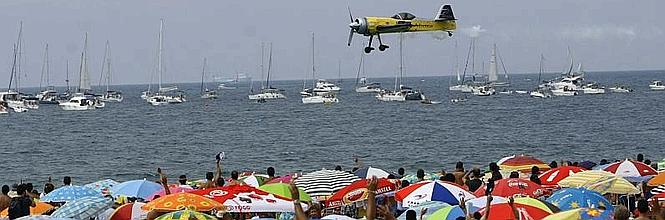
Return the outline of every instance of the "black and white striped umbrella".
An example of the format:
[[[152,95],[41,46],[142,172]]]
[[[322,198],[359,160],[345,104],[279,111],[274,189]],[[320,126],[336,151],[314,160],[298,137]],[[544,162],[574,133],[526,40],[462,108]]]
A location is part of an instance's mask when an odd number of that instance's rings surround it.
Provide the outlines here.
[[[665,185],[661,185],[651,190],[650,193],[653,195],[659,194],[665,192]]]
[[[295,184],[306,192],[312,197],[325,196],[329,196],[333,194],[337,191],[349,185],[355,181],[360,179],[353,174],[341,171],[331,170],[322,170],[306,174],[300,177],[295,180]]]

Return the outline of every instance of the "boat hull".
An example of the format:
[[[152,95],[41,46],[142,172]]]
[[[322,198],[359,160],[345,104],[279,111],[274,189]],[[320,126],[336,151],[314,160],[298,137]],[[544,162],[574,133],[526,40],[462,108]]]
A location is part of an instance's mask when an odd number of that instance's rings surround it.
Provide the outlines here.
[[[310,97],[303,97],[302,99],[302,103],[305,104],[319,104],[332,103],[336,103],[340,101],[337,98],[333,97],[312,96]]]
[[[253,94],[248,96],[249,100],[264,100],[281,99],[286,99],[286,96],[280,93],[261,93],[259,94]]]

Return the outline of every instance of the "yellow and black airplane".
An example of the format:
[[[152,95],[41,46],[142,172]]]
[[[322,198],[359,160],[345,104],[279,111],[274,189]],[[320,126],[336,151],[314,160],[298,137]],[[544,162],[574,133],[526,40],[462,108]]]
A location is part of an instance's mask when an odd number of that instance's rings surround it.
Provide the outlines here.
[[[369,45],[363,50],[367,53],[369,53],[373,50],[372,43],[373,37],[376,35],[379,41],[379,50],[382,51],[390,47],[388,45],[384,45],[381,40],[380,34],[411,32],[436,31],[447,31],[450,37],[456,28],[456,20],[450,5],[442,5],[434,20],[418,19],[413,14],[406,12],[402,12],[390,17],[367,17],[354,19],[349,8],[349,15],[351,19],[349,26],[351,28],[348,40],[348,45],[350,47],[354,32],[365,36],[369,36]]]

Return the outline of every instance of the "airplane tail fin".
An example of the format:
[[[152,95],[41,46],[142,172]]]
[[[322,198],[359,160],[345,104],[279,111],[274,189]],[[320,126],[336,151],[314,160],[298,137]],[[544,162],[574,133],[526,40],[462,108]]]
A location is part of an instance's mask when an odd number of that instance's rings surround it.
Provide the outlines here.
[[[443,21],[456,20],[453,13],[452,8],[450,5],[442,5],[435,19],[435,21]]]

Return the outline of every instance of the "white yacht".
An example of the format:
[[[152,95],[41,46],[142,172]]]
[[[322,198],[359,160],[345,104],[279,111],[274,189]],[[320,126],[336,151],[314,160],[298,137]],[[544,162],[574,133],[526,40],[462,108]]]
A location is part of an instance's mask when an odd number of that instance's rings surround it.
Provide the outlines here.
[[[473,87],[472,91],[474,95],[479,96],[488,96],[496,94],[496,92],[493,86],[489,85],[482,85],[484,86],[479,86]]]
[[[302,97],[301,99],[303,104],[325,104],[336,103],[339,101],[336,96],[336,92],[340,91],[339,87],[332,83],[322,79],[318,79],[314,84],[314,87],[311,89],[307,88],[303,88],[303,91],[301,93]],[[315,54],[314,33],[312,33],[312,80],[316,79]],[[303,87],[305,87],[305,82],[303,82]]]
[[[324,79],[318,79],[313,90],[315,92],[338,92],[342,89],[336,85],[335,84]]]
[[[164,105],[169,103],[165,96],[159,95],[151,95],[146,99],[148,103],[149,103],[154,106]]]
[[[205,70],[207,62],[207,58],[203,58],[202,76],[201,79],[201,96],[199,96],[203,99],[217,99],[218,97],[217,91],[213,90],[209,90],[205,85]]]
[[[368,83],[366,84],[361,84],[355,89],[357,93],[377,93],[382,91],[382,89],[380,85],[380,83]]]
[[[554,96],[574,96],[578,95],[578,92],[570,87],[564,86],[565,87],[561,87],[551,90],[550,90]]]
[[[420,90],[415,90],[402,84],[403,80],[402,80],[404,73],[403,43],[404,36],[401,33],[399,39],[399,55],[400,59],[399,64],[399,75],[396,74],[395,79],[395,89],[392,91],[384,90],[375,96],[378,100],[383,101],[417,101],[421,101],[426,98]],[[399,87],[396,86],[399,85]]]
[[[48,46],[48,42],[45,46],[44,59],[42,66],[42,74],[40,84],[40,92],[35,96],[39,100],[39,104],[58,104],[58,94],[54,87],[50,83],[50,70],[49,63]],[[46,89],[42,91],[42,84],[45,79],[46,83]]]
[[[19,22],[19,28],[18,39],[13,48],[13,62],[11,68],[8,90],[5,92],[0,92],[0,102],[5,102],[8,108],[16,112],[24,112],[28,111],[28,107],[25,102],[20,91],[20,87],[21,77],[24,74],[21,72],[22,47],[22,22]]]
[[[40,104],[57,104],[59,103],[58,94],[56,90],[51,87],[46,88],[48,89],[41,91],[38,95],[37,93],[36,98],[38,98]]]
[[[529,93],[531,97],[536,98],[549,98],[551,97],[550,92],[543,88],[541,88],[534,90]]]
[[[362,78],[360,74],[364,75],[365,71],[364,70],[364,53],[361,53],[360,60],[360,61],[357,74],[356,79],[355,91],[358,93],[376,93],[381,92],[382,89],[380,83],[372,83],[368,82],[367,78],[363,76]]]
[[[28,108],[27,108],[26,104],[21,98],[18,92],[11,90],[4,92],[0,92],[0,101],[6,103],[7,107],[12,110],[16,112],[26,112]]]
[[[650,85],[649,86],[650,89],[656,91],[658,91],[665,90],[665,85],[661,82],[663,81],[661,81],[655,80],[657,81],[652,81]]]
[[[123,99],[122,93],[118,91],[108,90],[99,98],[103,101],[106,102],[122,102],[124,98]]]
[[[306,94],[308,95],[303,94],[302,99],[302,103],[305,104],[327,104],[340,102],[339,101],[335,94],[335,93],[330,92],[326,92],[324,93],[314,93]]]
[[[163,54],[164,20],[161,18],[160,23],[159,37],[157,64],[158,86],[159,89],[155,92],[150,91],[150,86],[148,91],[144,91],[141,96],[143,98],[149,103],[154,106],[161,105],[165,103],[176,104],[186,102],[186,100],[184,92],[180,91],[177,86],[162,86],[162,81],[164,69],[163,60]]]
[[[603,94],[606,92],[605,88],[596,83],[588,83],[582,87],[582,90],[584,94]]]
[[[269,53],[268,68],[267,73],[266,82],[265,86],[261,89],[259,93],[252,94],[248,95],[248,99],[253,101],[264,102],[267,100],[282,99],[288,98],[283,94],[283,90],[271,87],[270,82],[270,76],[272,60],[272,44],[270,44],[269,49]],[[263,62],[263,53],[264,49],[262,45],[262,60]],[[263,73],[263,64],[261,64],[261,70]],[[253,89],[251,85],[249,89]]]
[[[616,85],[614,86],[609,88],[610,91],[614,93],[629,93],[633,91],[633,90],[626,86],[620,85]]]
[[[451,91],[459,91],[463,93],[472,93],[473,91],[473,86],[472,86],[465,84],[462,84],[458,85],[450,86],[449,89]]]
[[[392,101],[402,102],[406,101],[406,94],[400,91],[391,91],[385,90],[379,93],[375,96],[378,100],[383,101],[391,102]]]
[[[76,93],[69,101],[62,103],[58,104],[63,110],[72,111],[92,110],[96,108],[97,102],[95,99],[88,95],[84,95],[83,93]]]
[[[101,82],[106,86],[105,93],[97,98],[104,102],[122,102],[123,98],[121,91],[115,91],[110,89],[111,79],[111,59],[110,44],[107,39],[101,73],[101,78],[100,82]]]

